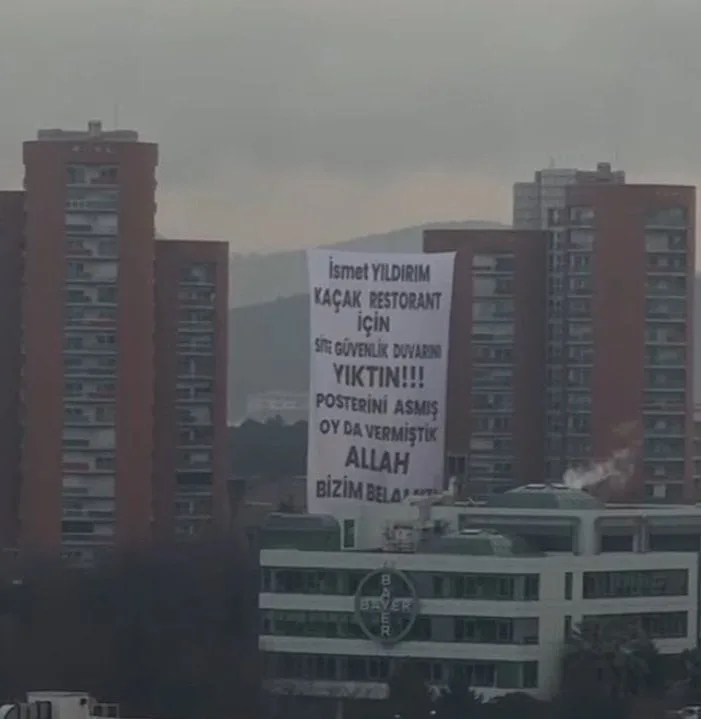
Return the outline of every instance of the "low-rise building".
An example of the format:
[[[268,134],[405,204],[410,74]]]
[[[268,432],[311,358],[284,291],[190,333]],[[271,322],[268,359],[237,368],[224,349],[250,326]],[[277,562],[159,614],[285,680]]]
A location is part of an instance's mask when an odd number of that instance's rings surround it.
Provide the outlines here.
[[[545,699],[558,688],[563,646],[571,630],[579,625],[631,624],[644,630],[663,654],[676,654],[698,644],[698,553],[701,534],[701,506],[606,506],[589,494],[559,485],[528,485],[491,498],[487,504],[475,506],[445,498],[420,499],[412,503],[348,509],[347,516],[271,515],[261,534],[260,648],[264,657],[267,686],[273,693],[301,695],[326,701],[334,712],[340,700],[385,698],[389,679],[401,661],[414,659],[427,682],[440,689],[455,680],[465,682],[488,698],[519,690]]]

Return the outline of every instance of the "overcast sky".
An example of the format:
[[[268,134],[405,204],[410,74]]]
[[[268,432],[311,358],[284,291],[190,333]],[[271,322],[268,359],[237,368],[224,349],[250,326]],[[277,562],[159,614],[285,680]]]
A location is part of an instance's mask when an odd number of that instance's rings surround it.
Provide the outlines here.
[[[511,183],[555,159],[559,165],[584,167],[609,158],[625,168],[632,180],[697,183],[701,175],[701,43],[701,1],[687,0],[0,0],[0,189],[21,185],[21,141],[32,137],[38,127],[83,127],[90,118],[139,130],[143,138],[160,143],[158,227],[164,235],[229,239],[235,251],[287,249],[430,221],[474,219],[511,221]]]

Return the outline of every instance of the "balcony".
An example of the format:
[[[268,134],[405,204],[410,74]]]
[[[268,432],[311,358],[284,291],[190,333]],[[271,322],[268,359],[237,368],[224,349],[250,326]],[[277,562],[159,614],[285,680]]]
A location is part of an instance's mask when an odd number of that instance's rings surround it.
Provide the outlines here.
[[[66,295],[66,307],[103,307],[112,308],[117,306],[117,285],[110,287],[88,287],[68,288]]]
[[[76,164],[67,166],[66,180],[66,184],[70,187],[82,188],[87,187],[116,187],[118,184],[118,165],[80,165]]]
[[[116,399],[116,382],[84,381],[70,381],[65,383],[64,392],[64,400],[71,400],[81,402],[100,402],[104,403],[105,400],[112,400]]]
[[[194,287],[213,288],[216,277],[216,266],[212,263],[194,263],[182,269],[179,283],[181,288]]]
[[[68,285],[87,283],[116,283],[118,278],[118,263],[115,261],[105,261],[85,263],[72,261],[68,261],[67,266],[67,274],[66,281]]]
[[[72,212],[85,212],[89,213],[98,212],[118,212],[119,208],[119,191],[115,189],[79,188],[72,187],[68,187],[65,209]]]
[[[114,462],[100,462],[104,457],[86,456],[82,455],[78,456],[68,456],[65,452],[62,464],[62,473],[73,475],[86,475],[103,474],[114,475],[115,470],[114,466]]]
[[[118,251],[118,243],[116,238],[74,237],[75,238],[68,237],[66,244],[66,253],[67,257],[81,260],[106,259],[117,259],[119,254]]]
[[[106,405],[100,406],[75,404],[64,407],[64,427],[87,427],[114,426],[116,421],[116,410],[115,405]]]
[[[119,230],[118,225],[118,216],[113,214],[66,212],[65,217],[65,229],[68,234],[78,235],[107,236],[116,236]]]

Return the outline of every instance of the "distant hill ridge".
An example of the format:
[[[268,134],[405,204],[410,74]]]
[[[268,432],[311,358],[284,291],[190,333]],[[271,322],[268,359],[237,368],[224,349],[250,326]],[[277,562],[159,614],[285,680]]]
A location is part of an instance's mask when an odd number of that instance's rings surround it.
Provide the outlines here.
[[[235,421],[244,415],[248,396],[272,390],[306,392],[308,388],[309,334],[306,255],[304,249],[267,255],[232,255],[230,291],[232,309],[229,315],[229,418]],[[422,231],[433,228],[470,229],[499,229],[506,225],[484,221],[457,221],[422,225],[355,239],[329,246],[343,250],[385,252],[422,252]]]
[[[287,297],[307,292],[307,275],[305,249],[263,255],[259,254],[233,254],[230,259],[231,270],[230,291],[230,306],[236,308],[268,302],[281,297]],[[382,234],[371,235],[325,246],[341,250],[387,252],[422,252],[422,234],[425,229],[439,228],[460,229],[494,229],[506,226],[498,223],[482,221],[456,221],[443,223],[434,223],[401,229]]]

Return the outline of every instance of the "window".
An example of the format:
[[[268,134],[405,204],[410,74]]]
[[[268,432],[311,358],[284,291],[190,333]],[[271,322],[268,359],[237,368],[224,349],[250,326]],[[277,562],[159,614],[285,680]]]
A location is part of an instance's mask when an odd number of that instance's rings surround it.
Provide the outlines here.
[[[576,294],[589,294],[591,291],[591,276],[586,276],[582,277],[573,277],[568,280],[568,292]]]
[[[108,185],[117,184],[118,180],[118,170],[117,166],[111,165],[71,165],[67,166],[66,179],[68,185]]]
[[[650,227],[683,227],[687,225],[687,212],[686,208],[682,206],[671,207],[651,209],[647,214],[646,219],[646,225]]]
[[[77,279],[85,277],[85,266],[82,262],[68,261],[66,266],[67,268],[67,276],[70,280],[70,278]]]
[[[658,231],[647,231],[645,234],[645,246],[647,252],[660,252],[664,253],[672,251],[673,252],[686,251],[687,235],[685,231],[662,232]]]
[[[565,600],[572,600],[573,582],[573,572],[565,572]]]
[[[193,263],[182,268],[180,279],[182,283],[213,283],[215,279],[216,269],[214,263]]]
[[[503,342],[512,344],[514,339],[514,323],[498,323],[480,322],[473,324],[471,338],[476,341],[484,341]]]
[[[538,662],[534,661],[530,661],[528,662],[524,662],[522,666],[522,688],[537,688],[538,684]]]
[[[686,377],[686,373],[685,369],[653,369],[645,371],[645,376],[646,386],[653,388],[684,388]]]
[[[593,207],[577,206],[569,207],[569,216],[570,224],[573,225],[588,226],[593,224],[595,215]]]
[[[568,309],[570,317],[577,318],[587,318],[591,316],[591,299],[575,298],[570,299]]]
[[[685,367],[686,357],[686,352],[685,347],[648,347],[645,351],[646,364],[651,365]]]
[[[591,364],[593,361],[593,347],[589,345],[571,345],[567,347],[566,356],[569,363],[576,364]]]
[[[342,545],[344,549],[353,549],[355,546],[355,519],[343,519],[342,540]]]
[[[567,370],[567,381],[568,385],[578,387],[589,387],[591,380],[591,371],[589,368],[581,367],[577,367]]]
[[[646,283],[646,294],[665,297],[684,296],[686,291],[686,277],[682,276],[666,276],[648,276]]]
[[[491,320],[513,320],[515,312],[515,305],[514,300],[508,300],[504,299],[498,300],[490,300],[478,299],[473,302],[472,311],[474,321]]]
[[[536,644],[538,640],[538,618],[519,618],[515,619],[507,618],[473,617],[454,617],[454,632],[455,640],[459,642],[472,643],[507,644]]]
[[[686,596],[688,592],[688,572],[682,569],[676,570],[652,570],[597,572],[584,572],[583,579],[583,598],[587,599],[628,597],[679,596]]]
[[[483,363],[488,364],[513,363],[513,349],[509,346],[499,346],[478,344],[474,344],[471,349],[474,361],[477,364]]]
[[[620,633],[632,629],[640,629],[650,640],[674,638],[686,638],[688,633],[688,612],[657,612],[653,613],[606,615],[585,615],[582,620],[582,628],[584,633],[591,633],[598,634],[603,632]]]
[[[118,254],[118,249],[117,240],[107,239],[105,240],[100,240],[98,244],[97,255],[100,257],[116,257]]]
[[[455,455],[449,454],[446,458],[446,470],[449,476],[460,476],[465,474],[467,465],[467,456],[462,454],[460,455]]]
[[[646,456],[652,457],[675,458],[673,457],[683,456],[685,443],[684,439],[657,438],[651,439],[645,439],[644,447]]]
[[[665,345],[672,344],[684,344],[686,340],[685,330],[683,325],[677,324],[650,323],[646,325],[645,332],[645,342],[650,343],[661,344]]]
[[[645,305],[646,317],[657,317],[684,318],[687,312],[686,299],[684,298],[664,297],[666,298],[654,298],[646,299]]]
[[[509,410],[513,409],[513,395],[510,393],[497,394],[499,393],[486,393],[474,392],[472,398],[474,410]]]
[[[95,458],[95,466],[96,470],[105,471],[114,469],[116,465],[115,456],[99,456]]]
[[[474,386],[504,388],[511,386],[513,379],[513,367],[476,367],[473,372],[472,381]]]
[[[678,253],[676,254],[648,254],[646,260],[647,267],[648,271],[657,273],[666,272],[677,274],[685,272],[687,260],[685,255]]]
[[[568,338],[573,341],[590,342],[593,336],[592,331],[592,327],[590,323],[576,322],[570,322],[568,325]]]
[[[592,252],[594,241],[594,233],[590,230],[586,230],[574,229],[570,231],[569,238],[569,251],[579,251]]]
[[[590,414],[580,414],[578,415],[569,415],[567,424],[569,431],[573,433],[588,433],[590,430]]]

